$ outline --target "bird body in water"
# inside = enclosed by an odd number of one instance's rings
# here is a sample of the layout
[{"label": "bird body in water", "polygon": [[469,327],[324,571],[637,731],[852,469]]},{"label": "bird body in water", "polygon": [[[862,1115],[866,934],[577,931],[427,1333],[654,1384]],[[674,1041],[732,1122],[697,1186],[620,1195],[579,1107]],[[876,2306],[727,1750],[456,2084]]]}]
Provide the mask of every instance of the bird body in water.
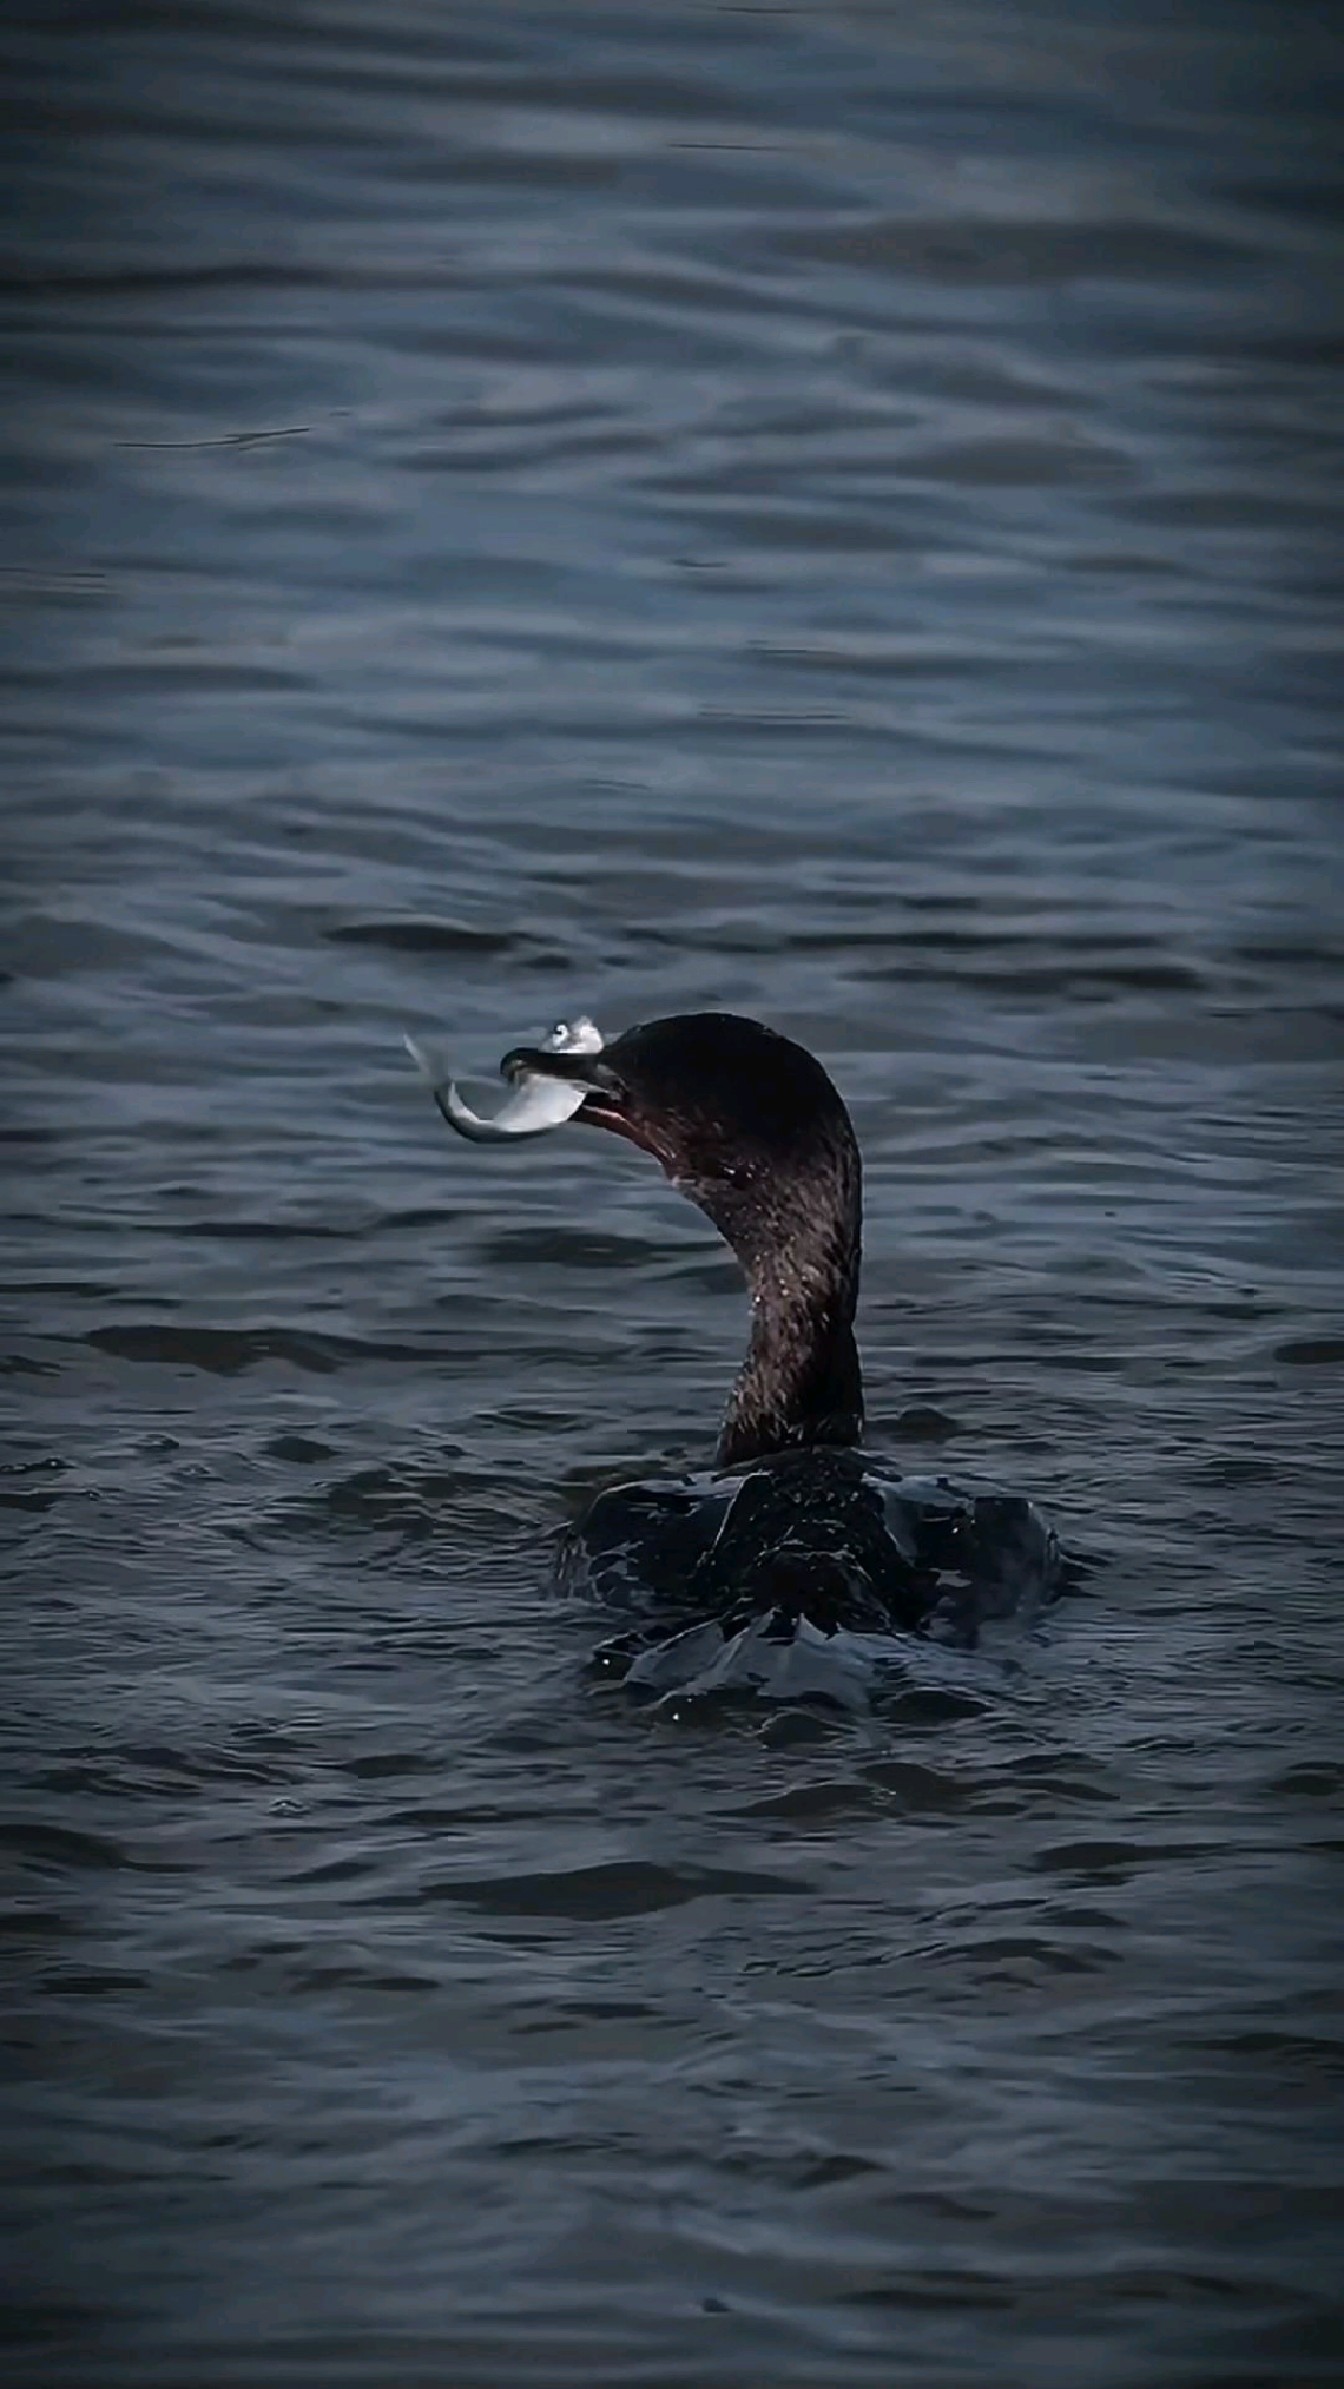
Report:
[{"label": "bird body in water", "polygon": [[562,1543],[560,1580],[639,1608],[641,1624],[603,1648],[610,1668],[638,1677],[643,1655],[674,1630],[713,1624],[725,1641],[744,1632],[786,1645],[798,1635],[891,1634],[972,1647],[983,1622],[1058,1589],[1056,1538],[1032,1505],[1018,1496],[903,1475],[863,1451],[863,1385],[854,1329],[862,1243],[862,1163],[848,1110],[824,1068],[804,1047],[750,1019],[714,1012],[655,1019],[604,1045],[589,1023],[506,1055],[500,1069],[514,1091],[497,1124],[478,1120],[448,1081],[435,1080],[440,1109],[465,1136],[533,1133],[566,1117],[619,1135],[657,1160],[672,1184],[708,1216],[740,1261],[750,1296],[750,1334],[708,1477],[620,1484],[599,1494]]}]

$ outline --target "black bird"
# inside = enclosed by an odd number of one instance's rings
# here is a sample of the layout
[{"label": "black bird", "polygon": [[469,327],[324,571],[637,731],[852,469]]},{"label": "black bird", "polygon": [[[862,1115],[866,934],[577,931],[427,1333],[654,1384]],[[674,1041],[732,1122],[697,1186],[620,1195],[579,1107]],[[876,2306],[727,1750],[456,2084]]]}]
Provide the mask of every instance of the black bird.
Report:
[{"label": "black bird", "polygon": [[[751,1300],[750,1336],[708,1477],[623,1484],[599,1494],[563,1540],[561,1581],[655,1609],[658,1634],[713,1619],[726,1639],[747,1627],[786,1643],[804,1620],[815,1632],[899,1633],[970,1648],[983,1621],[1057,1591],[1061,1564],[1055,1536],[1029,1501],[992,1490],[961,1490],[944,1478],[908,1478],[862,1451],[863,1389],[854,1325],[861,1262],[862,1163],[849,1113],[826,1071],[804,1047],[748,1018],[713,1012],[672,1016],[635,1027],[603,1047],[590,1025],[506,1054],[500,1070],[516,1091],[507,1111],[542,1105],[547,1126],[564,1116],[620,1135],[656,1159],[673,1185],[708,1216],[742,1264]],[[607,1664],[623,1669],[656,1637],[648,1623],[604,1648]],[[498,1133],[466,1111],[452,1086],[437,1086],[441,1110],[468,1136]]]}]

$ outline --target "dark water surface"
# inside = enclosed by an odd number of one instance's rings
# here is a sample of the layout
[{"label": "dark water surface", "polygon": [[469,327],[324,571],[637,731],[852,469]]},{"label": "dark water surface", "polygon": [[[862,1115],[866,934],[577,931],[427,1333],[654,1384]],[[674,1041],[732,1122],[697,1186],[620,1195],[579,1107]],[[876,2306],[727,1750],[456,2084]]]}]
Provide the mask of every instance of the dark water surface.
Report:
[{"label": "dark water surface", "polygon": [[[1316,2383],[1341,2379],[1340,1175],[1344,944],[1339,873],[1343,57],[1330,11],[1302,6],[496,7],[212,4],[10,12],[4,257],[7,1162],[6,1771],[13,2379],[66,2384],[1093,2384]],[[605,1622],[547,1592],[552,1530],[605,1474],[705,1454],[744,1328],[732,1265],[637,1155],[577,1132],[499,1156],[451,1144],[397,1046],[403,1025],[444,1037],[465,1067],[581,1008],[605,1025],[708,1004],[753,1010],[816,1046],[851,1101],[869,1163],[864,1333],[874,1442],[1032,1490],[1101,1567],[1034,1641],[875,1715],[640,1710],[583,1672]]]}]

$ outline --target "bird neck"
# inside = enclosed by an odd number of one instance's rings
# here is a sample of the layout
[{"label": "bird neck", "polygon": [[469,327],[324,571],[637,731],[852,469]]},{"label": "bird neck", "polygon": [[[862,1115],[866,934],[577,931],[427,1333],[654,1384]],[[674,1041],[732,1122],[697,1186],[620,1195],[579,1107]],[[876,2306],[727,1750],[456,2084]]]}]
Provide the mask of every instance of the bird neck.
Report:
[{"label": "bird neck", "polygon": [[752,1300],[751,1329],[746,1357],[731,1396],[716,1456],[720,1468],[739,1465],[784,1449],[815,1444],[852,1445],[861,1439],[863,1422],[862,1374],[853,1328],[857,1297],[860,1253],[856,1190],[855,1217],[827,1248],[809,1253],[784,1252],[747,1268]]}]

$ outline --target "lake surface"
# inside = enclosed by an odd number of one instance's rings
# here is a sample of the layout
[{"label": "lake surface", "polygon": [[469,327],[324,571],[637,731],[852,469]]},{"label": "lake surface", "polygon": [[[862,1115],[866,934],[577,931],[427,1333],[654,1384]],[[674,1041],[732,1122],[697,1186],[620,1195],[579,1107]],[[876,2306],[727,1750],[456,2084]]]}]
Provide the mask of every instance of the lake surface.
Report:
[{"label": "lake surface", "polygon": [[[1328,11],[1296,5],[446,6],[200,6],[30,10],[8,25],[5,554],[5,1691],[10,2375],[28,2384],[890,2388],[1338,2382],[1344,2376],[1341,1935],[1341,685],[1344,54]],[[609,1622],[549,1590],[555,1529],[605,1479],[705,1458],[745,1329],[733,1264],[640,1156],[580,1131],[494,1154],[449,1139],[399,1047],[408,1027],[487,1080],[505,1046],[585,1009],[605,1027],[711,1005],[754,1012],[815,1047],[848,1097],[868,1160],[863,1339],[874,1445],[1032,1492],[1094,1567],[1037,1634],[859,1716],[775,1705],[641,1707],[585,1670]]]}]

